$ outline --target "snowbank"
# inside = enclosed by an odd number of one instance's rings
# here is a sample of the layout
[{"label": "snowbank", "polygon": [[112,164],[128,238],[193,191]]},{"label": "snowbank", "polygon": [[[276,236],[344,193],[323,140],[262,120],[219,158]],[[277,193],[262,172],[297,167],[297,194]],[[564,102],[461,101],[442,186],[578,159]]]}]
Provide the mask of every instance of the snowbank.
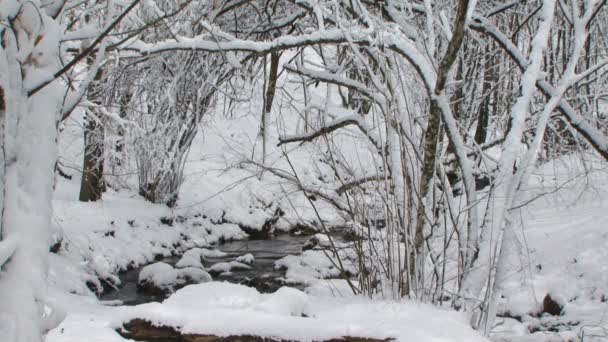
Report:
[{"label": "snowbank", "polygon": [[125,341],[113,331],[134,318],[145,319],[159,325],[178,327],[183,334],[211,334],[222,336],[250,334],[258,336],[303,341],[321,340],[346,336],[378,338],[394,338],[398,341],[439,342],[488,341],[470,328],[461,314],[407,301],[399,303],[383,301],[377,301],[356,297],[349,298],[311,295],[292,288],[283,288],[272,294],[261,294],[254,289],[243,286],[226,283],[212,282],[184,287],[162,303],[152,303],[131,307],[108,307],[84,308],[80,314],[77,309],[56,329],[49,333],[46,342],[97,341]]},{"label": "snowbank", "polygon": [[112,322],[111,326],[118,329],[123,323],[137,318],[149,321],[156,325],[179,328],[182,334],[209,334],[223,336],[251,335],[289,340],[306,341],[323,340],[345,336],[351,336],[375,338],[394,338],[400,341],[472,341],[487,341],[468,326],[463,317],[458,314],[423,305],[407,302],[400,303],[380,301],[373,301],[361,298],[314,297],[296,289],[284,287],[272,294],[261,294],[252,288],[226,283],[211,282],[203,284],[187,286],[173,295],[162,303],[153,303],[141,305],[123,314],[119,319]]}]

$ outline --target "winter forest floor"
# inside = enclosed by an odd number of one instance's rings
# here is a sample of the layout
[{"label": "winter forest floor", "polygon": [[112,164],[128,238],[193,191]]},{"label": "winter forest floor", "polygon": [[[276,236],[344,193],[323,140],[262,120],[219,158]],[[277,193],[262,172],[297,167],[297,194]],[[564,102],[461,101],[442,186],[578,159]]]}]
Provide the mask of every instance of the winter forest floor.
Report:
[{"label": "winter forest floor", "polygon": [[[345,281],[332,278],[332,267],[320,252],[291,250],[284,253],[293,255],[272,261],[287,268],[284,281],[300,289],[284,287],[273,293],[260,293],[257,289],[222,281],[257,260],[248,260],[246,249],[240,255],[231,254],[215,264],[208,262],[221,255],[223,241],[247,239],[238,224],[259,227],[269,208],[251,206],[255,193],[260,201],[273,200],[272,177],[248,178],[243,170],[222,171],[220,165],[226,161],[202,150],[192,152],[177,209],[148,203],[130,191],[108,191],[99,203],[83,203],[76,201],[79,181],[61,179],[57,185],[54,202],[54,222],[62,240],[57,252],[50,255],[50,297],[53,308],[50,324],[62,323],[47,333],[46,342],[92,341],[109,342],[127,340],[116,331],[134,319],[141,319],[158,326],[172,327],[173,333],[226,336],[252,335],[280,340],[327,340],[349,337],[411,341],[487,341],[469,327],[463,314],[405,300],[398,302],[353,296]],[[523,210],[519,224],[523,244],[520,248],[521,268],[511,277],[490,339],[496,341],[603,341],[608,337],[608,232],[605,219],[608,208],[608,179],[602,165],[576,163],[566,158],[539,168],[529,191],[540,196]],[[186,267],[178,270],[169,266],[150,271],[150,278],[170,293],[186,282],[203,282],[182,288],[161,303],[155,302],[132,306],[116,300],[99,300],[93,292],[111,292],[113,287],[128,286],[120,283],[117,272],[140,267],[171,256],[177,260],[187,250],[194,259],[180,260]],[[543,300],[548,293],[560,307],[554,316],[543,312]],[[276,229],[290,229],[289,213],[276,224]],[[215,280],[209,282],[209,273]]]}]

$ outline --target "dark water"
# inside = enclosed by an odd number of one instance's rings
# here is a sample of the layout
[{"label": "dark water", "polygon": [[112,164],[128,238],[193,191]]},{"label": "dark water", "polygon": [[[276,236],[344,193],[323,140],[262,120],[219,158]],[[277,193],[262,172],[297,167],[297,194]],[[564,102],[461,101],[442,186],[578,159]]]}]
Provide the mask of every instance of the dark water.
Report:
[{"label": "dark water", "polygon": [[[213,276],[214,280],[242,284],[254,287],[261,292],[272,292],[283,285],[280,279],[284,276],[284,270],[274,269],[274,262],[287,255],[297,255],[301,253],[303,245],[308,241],[310,237],[302,236],[291,236],[286,234],[276,236],[272,239],[266,240],[244,240],[227,242],[216,247],[228,255],[218,258],[207,258],[202,262],[206,268],[216,263],[233,261],[236,257],[250,253],[256,258],[249,270],[231,270],[232,274]],[[138,290],[137,285],[139,273],[144,266],[118,274],[122,284],[118,290],[109,289],[101,296],[101,300],[108,301],[120,301],[126,305],[133,305],[163,300],[165,296],[152,294]],[[167,258],[161,261],[173,265],[178,262],[181,256]]]}]

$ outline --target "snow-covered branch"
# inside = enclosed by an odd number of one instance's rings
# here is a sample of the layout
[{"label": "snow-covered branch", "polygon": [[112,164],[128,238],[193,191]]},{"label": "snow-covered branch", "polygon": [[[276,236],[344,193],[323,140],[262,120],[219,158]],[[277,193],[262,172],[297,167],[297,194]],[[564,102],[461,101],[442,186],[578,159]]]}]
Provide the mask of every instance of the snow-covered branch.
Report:
[{"label": "snow-covered branch", "polygon": [[[557,109],[564,115],[568,122],[604,159],[608,160],[608,137],[588,121],[569,104],[568,101],[562,98],[557,105]],[[526,68],[529,62],[523,54],[511,40],[486,19],[479,17],[475,17],[471,23],[470,27],[480,32],[487,34],[495,40],[508,54],[517,64],[522,70]],[[555,88],[545,80],[540,79],[536,81],[536,86],[548,99],[557,94]]]},{"label": "snow-covered branch", "polygon": [[354,180],[344,184],[337,189],[336,188],[336,192],[340,195],[347,191],[348,191],[354,188],[370,182],[378,182],[383,181],[387,179],[391,179],[389,175],[381,174],[367,176],[360,178]]},{"label": "snow-covered branch", "polygon": [[[238,51],[255,52],[259,54],[264,54],[289,49],[321,44],[338,44],[343,43],[347,40],[347,36],[342,29],[333,29],[298,35],[287,35],[279,37],[271,41],[266,42],[251,40],[235,39],[227,41],[218,41],[209,36],[191,37],[178,37],[178,40],[168,40],[163,42],[153,43],[145,43],[141,41],[134,42],[122,49],[138,52],[142,55],[147,55],[170,51],[188,50],[193,51],[221,52],[226,51]],[[348,34],[348,38],[357,41],[362,41],[368,38],[372,32],[365,29],[353,29]]]},{"label": "snow-covered branch", "polygon": [[339,129],[352,125],[356,126],[369,140],[374,145],[376,149],[380,151],[382,150],[382,146],[377,137],[373,135],[365,122],[364,118],[360,115],[356,114],[352,114],[337,118],[327,123],[322,127],[315,131],[309,132],[304,134],[280,136],[278,146],[290,143],[301,142],[310,142],[317,138],[328,134]]}]

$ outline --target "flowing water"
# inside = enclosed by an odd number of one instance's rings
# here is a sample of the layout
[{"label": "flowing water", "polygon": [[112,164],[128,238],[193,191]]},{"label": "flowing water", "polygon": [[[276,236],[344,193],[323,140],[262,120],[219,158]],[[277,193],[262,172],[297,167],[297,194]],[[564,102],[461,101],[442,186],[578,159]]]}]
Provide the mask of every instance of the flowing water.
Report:
[{"label": "flowing water", "polygon": [[[297,255],[302,252],[302,248],[310,237],[302,236],[292,236],[285,233],[266,240],[243,240],[226,242],[218,246],[219,250],[226,253],[224,257],[214,258],[207,257],[203,261],[204,267],[209,267],[215,263],[232,261],[238,257],[249,253],[253,255],[255,259],[249,270],[232,270],[231,273],[214,276],[214,280],[242,284],[254,287],[261,292],[272,292],[283,285],[280,279],[285,275],[283,270],[275,269],[274,262],[287,255]],[[137,282],[142,267],[122,272],[119,275],[122,284],[120,288],[107,290],[100,298],[105,301],[119,301],[126,305],[133,305],[163,300],[165,296],[152,294],[147,292],[138,290]],[[181,256],[177,256],[163,259],[162,261],[172,265],[178,262]]]}]

